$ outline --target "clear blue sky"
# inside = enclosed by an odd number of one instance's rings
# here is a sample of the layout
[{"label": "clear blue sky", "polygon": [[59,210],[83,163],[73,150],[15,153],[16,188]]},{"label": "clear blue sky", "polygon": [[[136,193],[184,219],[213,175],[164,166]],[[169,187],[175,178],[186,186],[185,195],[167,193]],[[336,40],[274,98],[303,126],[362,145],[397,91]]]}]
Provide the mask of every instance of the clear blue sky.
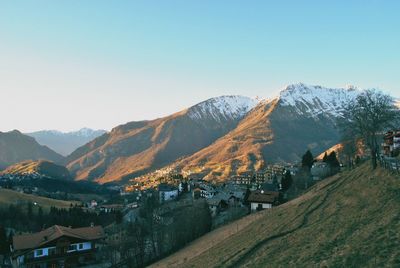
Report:
[{"label": "clear blue sky", "polygon": [[361,0],[357,1],[202,1],[97,1],[29,1],[5,0],[0,2],[0,131],[15,129],[26,131],[45,129],[71,130],[86,127],[108,129],[128,121],[159,117],[182,109],[210,97],[227,94],[268,97],[276,95],[285,85],[296,82],[336,87],[352,84],[364,88],[377,87],[400,97],[400,1]]}]

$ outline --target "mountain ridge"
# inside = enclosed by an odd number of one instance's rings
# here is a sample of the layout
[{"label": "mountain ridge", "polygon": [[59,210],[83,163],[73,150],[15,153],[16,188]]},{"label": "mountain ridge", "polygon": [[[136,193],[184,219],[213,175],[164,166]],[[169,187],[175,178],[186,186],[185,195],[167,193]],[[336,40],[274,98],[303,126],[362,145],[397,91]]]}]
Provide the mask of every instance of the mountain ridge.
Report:
[{"label": "mountain ridge", "polygon": [[62,180],[70,180],[72,179],[68,171],[65,167],[46,160],[37,160],[35,161],[29,160],[20,162],[7,167],[4,171],[0,172],[0,174],[17,174],[19,175],[24,174],[24,175],[31,174],[36,174],[44,176],[47,176],[51,178]]},{"label": "mountain ridge", "polygon": [[[307,149],[311,149],[317,155],[339,142],[340,137],[336,127],[336,121],[344,104],[348,101],[354,99],[361,91],[355,88],[343,89],[334,89],[317,86],[309,86],[302,83],[287,86],[281,91],[279,96],[271,100],[262,101],[243,118],[236,128],[207,147],[192,155],[179,160],[170,166],[180,172],[187,174],[199,174],[199,176],[209,180],[226,180],[231,176],[244,171],[256,171],[262,169],[267,165],[278,162],[285,163],[299,161],[302,155]],[[332,99],[337,101],[332,103]]]},{"label": "mountain ridge", "polygon": [[[102,183],[112,181],[126,180],[145,173],[157,168],[162,167],[185,155],[189,155],[209,145],[218,138],[222,136],[235,127],[240,120],[251,107],[253,103],[250,98],[239,96],[223,96],[216,98],[212,98],[181,111],[165,117],[152,120],[131,122],[115,127],[108,133],[102,135],[86,145],[79,148],[67,157],[67,166],[72,173],[76,175],[77,179],[84,179],[95,180]],[[230,110],[221,110],[221,106]]]},{"label": "mountain ridge", "polygon": [[0,132],[0,169],[3,169],[10,165],[27,160],[48,160],[56,163],[60,163],[63,161],[63,157],[46,146],[41,145],[32,137],[22,134],[19,130],[15,130],[8,132]]},{"label": "mountain ridge", "polygon": [[[356,97],[362,91],[354,87],[336,89],[299,83],[286,86],[276,98],[261,101],[241,96],[223,96],[209,99],[172,115],[154,120],[130,122],[116,127],[109,133],[76,150],[67,159],[67,167],[81,179],[89,179],[101,182],[125,181],[164,167],[173,167],[181,171],[198,174],[209,179],[225,180],[230,176],[238,172],[261,169],[270,163],[298,161],[305,150],[311,149],[315,154],[319,154],[339,142],[339,135],[335,124],[341,109],[346,102]],[[198,142],[203,135],[213,137],[204,142]],[[124,147],[132,147],[132,151],[126,151]],[[215,132],[219,125],[223,130]],[[292,133],[297,133],[291,138]]]},{"label": "mountain ridge", "polygon": [[34,137],[39,144],[47,146],[63,156],[67,156],[68,155],[81,146],[87,143],[107,132],[104,130],[95,130],[88,128],[82,128],[76,131],[63,132],[56,130],[44,130],[27,133],[25,134],[29,136]]}]

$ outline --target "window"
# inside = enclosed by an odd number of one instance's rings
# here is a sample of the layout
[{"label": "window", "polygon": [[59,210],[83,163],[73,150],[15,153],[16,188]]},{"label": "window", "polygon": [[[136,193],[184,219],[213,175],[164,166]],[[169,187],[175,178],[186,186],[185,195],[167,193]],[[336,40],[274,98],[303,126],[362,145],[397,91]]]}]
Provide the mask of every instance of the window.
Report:
[{"label": "window", "polygon": [[55,255],[56,253],[56,249],[54,246],[53,248],[49,248],[48,251],[48,255]]},{"label": "window", "polygon": [[76,251],[77,249],[77,244],[71,244],[68,249],[68,251]]},{"label": "window", "polygon": [[36,253],[35,256],[38,257],[43,256],[43,249],[38,249],[37,251],[36,249]]},{"label": "window", "polygon": [[81,243],[79,244],[78,245],[78,249],[81,250],[82,250],[84,245],[85,244]]}]

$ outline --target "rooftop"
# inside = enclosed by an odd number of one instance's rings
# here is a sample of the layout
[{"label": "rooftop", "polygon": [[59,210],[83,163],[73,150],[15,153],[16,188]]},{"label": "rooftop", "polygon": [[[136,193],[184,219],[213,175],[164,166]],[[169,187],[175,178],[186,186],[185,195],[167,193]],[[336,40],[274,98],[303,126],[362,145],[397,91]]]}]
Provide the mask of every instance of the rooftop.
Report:
[{"label": "rooftop", "polygon": [[249,195],[248,202],[263,203],[268,203],[272,204],[273,203],[277,200],[279,196],[279,192],[267,191],[254,191]]},{"label": "rooftop", "polygon": [[13,237],[13,246],[14,250],[21,250],[39,248],[44,245],[59,238],[64,236],[76,238],[84,240],[95,240],[100,239],[105,237],[104,229],[100,226],[87,227],[77,228],[72,228],[56,225],[55,225],[40,232],[29,234],[21,235],[17,235]]}]

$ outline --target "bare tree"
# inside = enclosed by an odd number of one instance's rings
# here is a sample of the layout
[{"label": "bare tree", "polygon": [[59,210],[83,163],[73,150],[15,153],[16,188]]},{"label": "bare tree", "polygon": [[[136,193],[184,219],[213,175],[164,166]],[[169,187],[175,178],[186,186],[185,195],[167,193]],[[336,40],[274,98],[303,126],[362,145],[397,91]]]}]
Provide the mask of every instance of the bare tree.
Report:
[{"label": "bare tree", "polygon": [[356,99],[344,107],[343,118],[340,119],[339,126],[344,134],[351,136],[356,139],[361,139],[370,150],[371,158],[371,163],[374,170],[377,166],[377,155],[379,151],[379,145],[378,140],[379,134],[389,128],[393,127],[398,118],[399,111],[394,104],[394,100],[391,96],[375,90],[366,90],[359,95]]}]

